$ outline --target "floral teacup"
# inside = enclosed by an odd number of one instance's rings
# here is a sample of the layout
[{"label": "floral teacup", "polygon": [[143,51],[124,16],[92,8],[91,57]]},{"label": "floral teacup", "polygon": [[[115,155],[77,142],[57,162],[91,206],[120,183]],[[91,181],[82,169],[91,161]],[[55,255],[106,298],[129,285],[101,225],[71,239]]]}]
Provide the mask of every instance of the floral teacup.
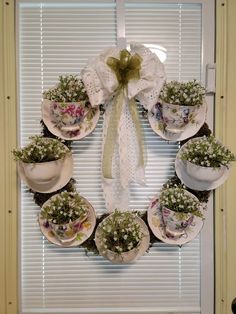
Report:
[{"label": "floral teacup", "polygon": [[51,223],[50,226],[55,236],[63,243],[70,242],[74,240],[76,238],[77,234],[77,230],[74,228],[72,223],[65,224],[61,224],[61,225]]},{"label": "floral teacup", "polygon": [[76,237],[78,232],[81,228],[82,227],[82,223],[87,219],[88,214],[86,212],[86,214],[82,216],[76,220],[72,222],[65,224],[57,224],[51,223],[49,224],[55,236],[63,243],[65,243],[73,241]]},{"label": "floral teacup", "polygon": [[194,217],[194,215],[190,213],[179,213],[169,209],[170,208],[162,207],[161,212],[166,236],[172,238],[178,238],[186,234],[186,229],[192,224]]},{"label": "floral teacup", "polygon": [[57,125],[57,127],[65,131],[74,131],[79,128],[81,124],[86,116],[88,112],[87,108],[85,106],[85,102],[81,101],[81,102],[66,103],[66,102],[62,103],[56,102],[51,102],[50,110],[51,112],[53,122]]},{"label": "floral teacup", "polygon": [[175,133],[179,133],[183,132],[186,126],[190,123],[194,123],[194,119],[196,115],[196,113],[200,107],[201,106],[195,105],[197,106],[185,106],[173,104],[163,103],[161,104],[162,112],[162,118],[165,130],[169,132]]}]

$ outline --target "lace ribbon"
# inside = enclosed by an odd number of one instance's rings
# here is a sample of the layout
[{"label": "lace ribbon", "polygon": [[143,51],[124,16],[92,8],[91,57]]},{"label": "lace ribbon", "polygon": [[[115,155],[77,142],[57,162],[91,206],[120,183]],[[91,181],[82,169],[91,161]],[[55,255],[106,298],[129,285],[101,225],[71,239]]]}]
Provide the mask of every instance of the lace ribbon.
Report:
[{"label": "lace ribbon", "polygon": [[164,67],[156,55],[142,45],[136,44],[131,44],[131,52],[114,48],[110,48],[103,53],[89,64],[81,73],[82,78],[92,106],[95,107],[101,104],[105,104],[106,110],[104,117],[103,144],[102,169],[103,179],[103,188],[106,205],[109,210],[127,208],[129,203],[129,186],[131,182],[144,183],[144,164],[142,138],[142,132],[136,104],[134,98],[138,99],[145,108],[149,110],[156,104],[160,90],[164,84],[165,76]]}]

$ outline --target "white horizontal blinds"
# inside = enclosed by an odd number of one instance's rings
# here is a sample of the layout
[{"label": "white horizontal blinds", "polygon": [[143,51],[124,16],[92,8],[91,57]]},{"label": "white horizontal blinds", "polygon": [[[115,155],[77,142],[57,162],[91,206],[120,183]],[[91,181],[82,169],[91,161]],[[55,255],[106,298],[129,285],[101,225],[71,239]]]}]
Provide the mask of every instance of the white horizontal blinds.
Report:
[{"label": "white horizontal blinds", "polygon": [[[18,84],[19,88],[20,110],[20,141],[21,145],[25,145],[29,136],[40,132],[40,124],[41,110],[40,105],[41,101],[42,87],[41,54],[41,28],[40,5],[32,7],[25,6],[19,7],[18,21],[19,21],[18,31],[19,53],[19,80]],[[30,301],[34,306],[41,306],[43,299],[43,284],[44,278],[43,274],[44,264],[43,251],[44,253],[43,238],[38,231],[38,226],[36,217],[38,210],[38,206],[36,206],[32,200],[32,195],[28,193],[25,185],[22,185],[21,194],[21,222],[20,226],[21,230],[21,277],[25,279],[21,281],[22,289],[22,305]],[[27,286],[24,282],[28,282]]]},{"label": "white horizontal blinds", "polygon": [[[31,298],[23,298],[23,313],[103,313],[140,313],[163,313],[199,313],[199,306],[195,303],[196,287],[191,283],[199,277],[198,269],[199,265],[198,253],[199,245],[195,240],[192,246],[187,245],[182,248],[175,248],[161,244],[154,248],[134,265],[115,266],[101,258],[93,255],[85,256],[79,249],[59,249],[45,243],[42,249],[43,260],[38,252],[38,263],[24,265],[33,272],[24,279],[30,281],[30,289],[23,288],[22,292],[30,294]],[[44,282],[40,290],[35,283],[40,279]],[[40,249],[36,248],[29,253],[33,256]],[[40,273],[39,263],[42,263],[42,273]],[[187,299],[183,302],[183,297],[187,295]],[[190,277],[188,270],[192,273]],[[183,276],[183,272],[187,273]]]},{"label": "white horizontal blinds", "polygon": [[89,59],[99,54],[105,47],[116,44],[115,17],[115,3],[111,0],[105,0],[103,1],[76,1],[72,2],[54,1],[34,1],[30,2],[20,1],[19,16],[20,72],[20,94],[22,106],[21,107],[21,117],[22,139],[26,140],[28,136],[38,131],[39,121],[41,117],[41,110],[40,106],[42,91],[52,86],[57,80],[59,75],[68,73],[72,74],[79,73]]},{"label": "white horizontal blinds", "polygon": [[42,91],[41,49],[41,27],[40,6],[38,5],[35,7],[20,7],[19,12],[19,29],[18,38],[20,51],[19,68],[19,83],[20,91],[19,95],[20,99],[20,120],[21,134],[20,139],[22,146],[26,142],[28,137],[39,132],[40,128],[39,124],[41,113],[40,103]]},{"label": "white horizontal blinds", "polygon": [[[56,2],[47,1],[37,3],[37,1],[27,2],[23,1],[19,2],[18,18],[19,22],[19,77],[21,144],[25,144],[29,136],[40,132],[41,106],[42,91],[54,85],[60,74],[73,73],[78,73],[85,65],[90,58],[97,55],[106,47],[116,44],[115,19],[115,6],[114,1],[78,1],[65,4]],[[76,308],[80,306],[77,296],[80,289],[73,283],[66,293],[63,283],[69,286],[69,281],[76,279],[77,285],[81,281],[80,277],[84,270],[85,265],[81,265],[79,273],[76,267],[84,257],[84,252],[80,253],[80,250],[75,250],[69,256],[63,251],[49,245],[40,232],[37,222],[37,214],[39,209],[32,200],[32,195],[28,194],[23,186],[21,194],[21,234],[22,240],[21,245],[22,313],[47,312],[49,308],[56,308],[58,303],[63,308],[66,304],[65,299],[69,300],[67,306]],[[95,207],[104,208],[101,192],[99,160],[101,152],[101,120],[93,134],[80,142],[80,147],[74,145],[75,164],[74,169],[74,176],[78,181],[81,194],[85,194]],[[55,280],[58,280],[58,290],[55,289]],[[63,265],[69,265],[67,272]],[[59,313],[59,310],[54,310],[54,313]],[[80,157],[78,162],[78,152]],[[73,298],[74,302],[69,299]]]},{"label": "white horizontal blinds", "polygon": [[[181,248],[157,243],[143,258],[133,265],[115,266],[98,256],[90,254],[88,258],[80,248],[62,249],[50,244],[40,233],[36,219],[39,208],[34,204],[31,197],[23,187],[21,194],[21,279],[22,313],[142,313],[200,313],[200,249],[199,238]],[[19,23],[19,66],[20,122],[21,128],[20,137],[23,146],[29,136],[40,132],[39,122],[41,115],[41,92],[54,85],[59,74],[78,73],[91,57],[98,55],[103,49],[116,44],[116,29],[115,2],[108,1],[19,1],[18,19]],[[183,21],[184,10],[194,12],[199,17],[196,29],[196,46],[201,34],[201,8],[197,6],[185,6],[162,5],[128,2],[126,9],[126,28],[128,41],[135,40],[142,42],[162,45],[168,50],[167,73],[169,79],[184,77],[184,60],[179,52],[185,48],[180,38]],[[151,198],[158,192],[162,185],[174,172],[173,162],[178,149],[177,144],[163,141],[151,130],[146,119],[141,118],[144,130],[147,163],[146,172],[146,187],[133,186],[131,198],[131,208],[146,209]],[[74,177],[77,181],[77,190],[93,204],[97,213],[104,212],[105,208],[101,190],[100,171],[102,119],[101,118],[93,134],[80,141],[73,144],[74,159]],[[178,31],[170,37],[170,22],[173,18],[173,11],[178,13]],[[135,20],[134,14],[148,11],[139,9],[141,4],[149,9],[154,15],[148,18],[139,18]],[[200,70],[200,48],[194,62]],[[162,36],[157,39],[154,29],[162,28]],[[157,25],[150,26],[152,22],[160,19],[162,15],[166,17]],[[198,78],[200,74],[194,69],[192,76]]]},{"label": "white horizontal blinds", "polygon": [[146,166],[145,170],[146,176],[146,184],[143,186],[138,185],[134,185],[131,190],[131,207],[137,209],[146,209],[149,202],[153,196],[157,194],[164,182],[166,182],[169,177],[173,176],[174,172],[174,162],[176,154],[178,150],[178,145],[173,142],[167,142],[163,140],[154,133],[151,128],[146,118],[142,118],[142,116],[140,116],[142,122],[144,139],[144,143],[146,151]]},{"label": "white horizontal blinds", "polygon": [[201,4],[167,4],[156,1],[126,0],[126,35],[128,42],[133,41],[141,42],[145,44],[152,44],[164,47],[167,51],[167,58],[165,65],[168,80],[175,80],[186,81],[194,78],[200,81],[201,77],[201,31],[202,27],[201,18]]},{"label": "white horizontal blinds", "polygon": [[[91,1],[86,2],[78,1],[74,3],[62,4],[55,3],[50,5],[45,3],[42,10],[42,25],[43,57],[44,89],[52,85],[58,78],[58,74],[72,73],[77,74],[86,65],[88,61],[98,55],[107,47],[116,45],[116,34],[115,5],[114,1],[95,2]],[[102,123],[101,119],[94,133],[73,146],[74,150],[74,176],[78,181],[78,189],[82,195],[88,198],[91,203],[98,209],[104,209],[104,202],[102,197],[100,173],[101,139]]]},{"label": "white horizontal blinds", "polygon": [[[201,33],[202,25],[201,21],[202,9],[200,4],[168,4],[155,1],[142,1],[128,0],[125,7],[126,37],[128,42],[134,41],[161,46],[166,49],[167,54],[167,58],[165,62],[165,67],[167,75],[167,80],[173,80],[186,81],[194,78],[200,81],[201,77]],[[173,247],[169,247],[169,253],[175,255],[178,251],[179,263],[181,269],[179,271],[173,270],[163,273],[163,277],[158,277],[154,290],[159,292],[157,287],[159,283],[162,286],[160,294],[157,293],[155,299],[158,306],[163,302],[160,299],[164,300],[178,312],[183,313],[185,307],[186,313],[191,310],[186,307],[193,306],[197,312],[200,312],[200,238],[197,238],[195,241],[180,249]],[[154,189],[160,188],[163,181],[163,177],[173,173],[172,154],[175,155],[176,144],[168,144],[155,135],[151,129],[147,126],[145,130],[146,142],[149,149],[148,153],[147,178],[150,182],[149,190],[152,190],[152,182]],[[168,285],[168,280],[174,279],[176,275],[178,278],[174,285],[171,281]],[[167,260],[164,254],[163,259],[167,265],[173,263]],[[160,245],[156,245],[156,250],[160,250]],[[184,250],[188,248],[189,252]],[[169,246],[162,245],[166,248]],[[153,270],[156,272],[157,268]]]}]

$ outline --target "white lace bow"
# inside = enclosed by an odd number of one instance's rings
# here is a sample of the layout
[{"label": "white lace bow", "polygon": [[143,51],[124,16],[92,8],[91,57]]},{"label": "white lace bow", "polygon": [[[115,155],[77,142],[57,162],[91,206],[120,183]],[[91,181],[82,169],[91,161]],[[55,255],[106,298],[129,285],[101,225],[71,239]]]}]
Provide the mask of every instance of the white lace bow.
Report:
[{"label": "white lace bow", "polygon": [[[143,185],[145,181],[144,165],[140,165],[139,162],[141,152],[140,145],[136,132],[136,128],[129,107],[129,100],[135,97],[145,109],[150,110],[157,103],[159,94],[166,78],[164,68],[158,57],[147,48],[137,43],[130,44],[130,51],[131,55],[137,54],[142,58],[141,67],[139,73],[139,79],[132,79],[128,81],[124,95],[121,115],[118,124],[114,152],[112,155],[112,178],[107,178],[103,176],[102,181],[105,201],[108,210],[119,209],[127,209],[129,202],[129,195],[130,183],[135,182]],[[107,137],[107,132],[110,121],[114,96],[119,86],[119,83],[113,70],[107,64],[108,57],[113,57],[119,59],[120,49],[116,48],[109,48],[85,67],[81,73],[82,78],[92,106],[95,107],[101,104],[105,104],[106,110],[104,115],[103,134],[103,154],[104,152],[104,147]]]}]

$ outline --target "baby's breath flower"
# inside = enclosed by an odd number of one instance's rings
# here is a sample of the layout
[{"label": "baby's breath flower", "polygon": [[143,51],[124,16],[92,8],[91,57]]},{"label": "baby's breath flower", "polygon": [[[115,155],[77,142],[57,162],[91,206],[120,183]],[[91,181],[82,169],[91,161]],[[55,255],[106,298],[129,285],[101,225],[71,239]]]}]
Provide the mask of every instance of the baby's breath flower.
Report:
[{"label": "baby's breath flower", "polygon": [[[163,189],[160,195],[159,200],[161,207],[162,211],[165,207],[176,212],[183,213],[183,214],[187,213],[191,213],[197,216],[202,217],[202,213],[200,209],[201,204],[200,203],[194,196],[191,196],[191,194],[187,194],[187,192],[183,187],[179,186],[180,187],[175,187],[167,188]],[[174,203],[173,201],[174,198]]]},{"label": "baby's breath flower", "polygon": [[41,214],[43,218],[47,220],[56,224],[65,224],[78,219],[87,216],[88,206],[84,199],[77,193],[75,194],[72,192],[63,191],[50,199],[48,204],[42,208]]},{"label": "baby's breath flower", "polygon": [[104,244],[102,249],[107,249],[119,254],[123,252],[126,252],[137,246],[143,236],[141,229],[140,224],[135,221],[136,214],[131,212],[121,212],[115,209],[115,212],[104,220],[101,224],[100,233],[99,238],[100,236],[101,243],[106,243],[106,248]]},{"label": "baby's breath flower", "polygon": [[52,100],[56,102],[75,102],[84,101],[89,102],[88,96],[87,94],[82,80],[75,75],[67,75],[63,76],[59,76],[59,83],[56,85],[57,86],[46,91],[44,91],[43,95],[45,99]]},{"label": "baby's breath flower", "polygon": [[29,138],[31,139],[31,141],[27,146],[21,149],[15,149],[14,148],[13,153],[15,160],[20,160],[27,163],[34,163],[50,161],[56,160],[62,158],[63,158],[68,154],[69,150],[63,143],[56,139],[47,138],[39,136],[33,136]]},{"label": "baby's breath flower", "polygon": [[230,162],[235,161],[235,155],[227,148],[220,143],[213,135],[207,137],[204,136],[196,140],[189,140],[182,150],[180,157],[182,159],[204,167],[211,167],[216,168],[222,165],[229,166]]},{"label": "baby's breath flower", "polygon": [[199,83],[195,80],[184,83],[176,81],[172,81],[164,84],[163,88],[160,93],[160,100],[166,103],[191,106],[198,105],[202,105],[203,101],[203,98],[205,94],[205,88],[202,87],[200,83]]}]

